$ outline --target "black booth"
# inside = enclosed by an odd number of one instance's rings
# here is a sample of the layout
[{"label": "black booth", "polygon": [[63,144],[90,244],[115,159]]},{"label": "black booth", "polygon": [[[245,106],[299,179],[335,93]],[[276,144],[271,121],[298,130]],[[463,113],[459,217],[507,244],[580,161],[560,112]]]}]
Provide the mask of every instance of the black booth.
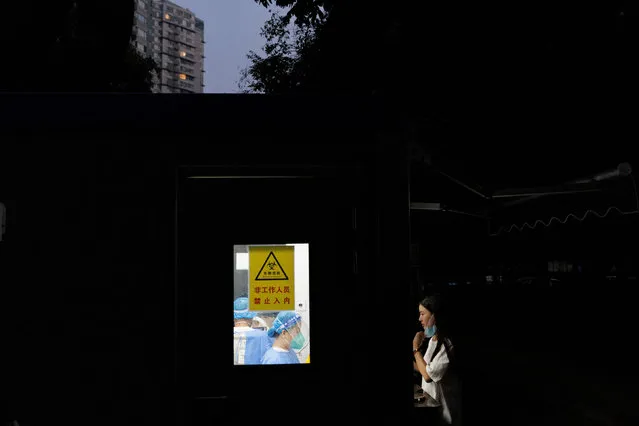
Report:
[{"label": "black booth", "polygon": [[[413,330],[397,326],[416,322],[414,294],[409,278],[409,184],[407,140],[396,115],[376,99],[347,97],[278,97],[251,95],[156,96],[137,95],[8,95],[3,98],[4,133],[0,192],[9,209],[7,232],[1,247],[9,299],[19,301],[8,307],[5,324],[12,330],[14,352],[7,406],[26,422],[37,424],[47,418],[65,418],[69,424],[113,424],[114,418],[128,424],[224,424],[246,416],[261,423],[279,422],[283,402],[289,416],[314,421],[358,421],[385,418],[393,421],[411,414],[412,406],[412,374],[409,353]],[[309,364],[273,366],[235,366],[231,361],[230,311],[233,298],[233,246],[239,244],[306,243],[309,246],[309,309],[312,313],[313,358]]]}]

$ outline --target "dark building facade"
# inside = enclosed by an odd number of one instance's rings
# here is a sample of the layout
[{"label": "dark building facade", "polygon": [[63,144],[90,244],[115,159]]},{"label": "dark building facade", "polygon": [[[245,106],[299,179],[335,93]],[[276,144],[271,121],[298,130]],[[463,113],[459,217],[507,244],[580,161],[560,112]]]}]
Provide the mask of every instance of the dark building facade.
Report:
[{"label": "dark building facade", "polygon": [[[395,104],[373,98],[240,95],[189,96],[7,95],[1,101],[3,147],[0,159],[0,201],[7,206],[6,232],[0,244],[3,326],[8,356],[2,397],[6,416],[34,426],[62,419],[69,424],[231,424],[249,401],[259,407],[285,392],[292,415],[332,422],[336,413],[353,422],[384,419],[395,424],[414,423],[410,345],[417,323],[417,300],[437,288],[455,300],[457,339],[463,365],[465,418],[532,425],[536,417],[526,417],[532,406],[572,424],[594,415],[612,416],[621,424],[634,415],[622,398],[599,393],[598,389],[622,389],[618,377],[633,373],[629,350],[620,351],[618,364],[600,370],[595,379],[582,373],[592,363],[592,339],[603,334],[626,349],[633,300],[624,286],[603,284],[583,286],[508,284],[531,275],[563,280],[569,266],[611,275],[596,259],[607,256],[629,279],[634,259],[618,240],[636,235],[636,216],[608,217],[606,221],[492,235],[499,226],[593,208],[599,211],[612,200],[623,210],[633,209],[625,187],[596,199],[530,204],[519,210],[501,211],[469,189],[482,180],[463,177],[439,158],[436,133],[414,131],[420,124]],[[306,369],[234,369],[224,338],[233,289],[233,245],[271,241],[310,243],[310,305],[313,311],[313,357]],[[459,148],[457,158],[475,172],[488,164],[494,193],[498,179],[514,188],[534,181],[525,165],[518,177],[512,164],[498,172],[500,163],[488,153]],[[586,170],[548,175],[560,161],[546,164],[545,185]],[[429,154],[448,176],[428,169]],[[494,412],[495,394],[504,402],[499,420]],[[567,392],[576,395],[572,405],[560,397]],[[267,410],[257,421],[275,423]],[[429,206],[430,210],[411,209],[411,202]],[[184,128],[165,124],[176,120],[190,124]],[[581,386],[586,377],[597,386]],[[633,396],[631,389],[615,395]],[[601,170],[592,162],[589,173]]]},{"label": "dark building facade", "polygon": [[[373,118],[378,114],[370,104],[359,99],[281,98],[263,96],[162,97],[130,96],[10,96],[2,106],[11,109],[11,125],[2,138],[7,142],[2,156],[2,198],[9,208],[7,231],[2,242],[3,288],[6,290],[5,326],[12,331],[12,391],[5,394],[14,416],[36,425],[51,418],[67,418],[72,424],[113,424],[114,419],[126,419],[127,424],[149,424],[170,418],[182,422],[222,422],[233,418],[230,412],[243,403],[247,390],[263,382],[260,392],[266,400],[279,389],[289,395],[299,412],[329,415],[317,411],[313,402],[328,392],[335,407],[346,407],[349,417],[384,400],[380,415],[399,415],[402,405],[409,409],[413,388],[402,385],[402,374],[379,372],[369,376],[376,363],[389,362],[370,348],[371,355],[361,360],[361,340],[374,339],[386,328],[391,340],[411,342],[411,332],[394,334],[390,324],[378,330],[346,324],[358,321],[359,310],[385,311],[411,322],[413,306],[402,256],[402,246],[408,250],[408,217],[404,210],[408,194],[404,146],[390,121],[387,125]],[[311,301],[314,316],[314,361],[303,371],[233,370],[223,332],[216,326],[227,321],[232,293],[210,293],[210,287],[234,278],[217,271],[207,279],[193,271],[203,271],[218,263],[220,272],[231,259],[226,251],[239,241],[282,241],[310,242],[311,257]],[[351,400],[362,388],[388,382],[369,402],[355,408]],[[187,178],[195,174],[245,177],[242,194],[232,189],[238,180],[211,179],[205,182]],[[196,133],[185,139],[184,129],[165,126],[165,117],[183,116]],[[210,221],[179,201],[190,197],[209,209]],[[187,237],[180,233],[180,219],[200,223],[201,230]],[[405,385],[410,383],[410,364],[403,361],[403,350],[392,363],[405,372]],[[282,126],[277,116],[283,112],[292,121]],[[199,125],[215,117],[214,128]],[[205,250],[217,262],[200,258]],[[268,176],[291,176],[290,179],[269,179]]]}]

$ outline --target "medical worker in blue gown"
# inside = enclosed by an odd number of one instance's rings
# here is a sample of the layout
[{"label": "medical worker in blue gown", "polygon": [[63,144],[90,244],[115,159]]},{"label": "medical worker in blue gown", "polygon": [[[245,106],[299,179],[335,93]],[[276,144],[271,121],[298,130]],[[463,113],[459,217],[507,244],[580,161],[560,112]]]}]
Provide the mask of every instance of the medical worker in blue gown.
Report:
[{"label": "medical worker in blue gown", "polygon": [[249,305],[247,297],[239,297],[234,302],[234,364],[239,365],[260,364],[263,356],[271,346],[272,340],[268,336],[266,331],[252,328],[252,324],[255,313],[248,310]]},{"label": "medical worker in blue gown", "polygon": [[261,364],[296,364],[300,363],[297,355],[295,351],[300,349],[304,346],[305,338],[301,328],[302,324],[302,319],[300,315],[292,311],[283,311],[278,314],[271,327],[268,331],[268,335],[274,339],[272,346],[264,355]]}]

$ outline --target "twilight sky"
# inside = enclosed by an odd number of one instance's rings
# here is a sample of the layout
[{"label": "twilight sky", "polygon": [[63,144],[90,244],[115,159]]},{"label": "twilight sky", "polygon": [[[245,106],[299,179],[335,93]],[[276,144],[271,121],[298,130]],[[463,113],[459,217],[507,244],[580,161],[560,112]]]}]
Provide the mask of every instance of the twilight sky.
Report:
[{"label": "twilight sky", "polygon": [[196,16],[204,21],[205,59],[204,67],[205,71],[205,93],[234,93],[238,92],[239,71],[248,65],[247,53],[251,50],[261,53],[261,49],[264,44],[264,39],[259,35],[260,29],[270,15],[267,9],[259,5],[253,0],[170,0],[174,3],[191,10]]}]

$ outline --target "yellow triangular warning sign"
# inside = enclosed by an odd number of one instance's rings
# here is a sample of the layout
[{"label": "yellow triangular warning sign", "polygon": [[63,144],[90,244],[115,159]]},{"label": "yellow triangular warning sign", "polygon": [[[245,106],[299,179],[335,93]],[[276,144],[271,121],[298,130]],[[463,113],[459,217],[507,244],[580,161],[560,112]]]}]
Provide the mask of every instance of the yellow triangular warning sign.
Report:
[{"label": "yellow triangular warning sign", "polygon": [[286,273],[277,259],[272,250],[267,257],[265,261],[255,278],[256,281],[263,280],[287,280],[289,279]]}]

